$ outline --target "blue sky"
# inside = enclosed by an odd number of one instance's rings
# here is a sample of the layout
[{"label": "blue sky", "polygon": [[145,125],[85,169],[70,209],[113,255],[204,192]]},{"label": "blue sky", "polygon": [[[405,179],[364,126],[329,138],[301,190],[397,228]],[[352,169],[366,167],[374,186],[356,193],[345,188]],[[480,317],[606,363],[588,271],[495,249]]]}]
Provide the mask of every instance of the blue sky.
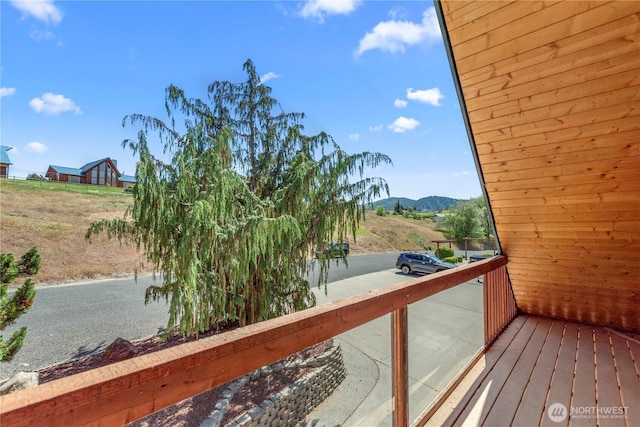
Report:
[{"label": "blue sky", "polygon": [[13,164],[9,174],[24,178],[31,173],[44,174],[49,165],[77,167],[104,157],[117,158],[119,171],[131,176],[135,171],[136,158],[120,145],[125,138],[135,138],[138,128],[120,126],[124,115],[139,113],[165,119],[164,90],[170,83],[183,88],[189,97],[205,98],[207,85],[215,80],[244,81],[242,65],[249,57],[286,112],[304,112],[306,134],[327,131],[346,152],[378,151],[388,155],[395,165],[376,168],[368,174],[385,177],[393,197],[420,198],[431,194],[465,199],[482,195],[435,14],[431,1],[310,1],[306,2],[232,1],[1,1],[0,144],[15,147],[8,153]]}]

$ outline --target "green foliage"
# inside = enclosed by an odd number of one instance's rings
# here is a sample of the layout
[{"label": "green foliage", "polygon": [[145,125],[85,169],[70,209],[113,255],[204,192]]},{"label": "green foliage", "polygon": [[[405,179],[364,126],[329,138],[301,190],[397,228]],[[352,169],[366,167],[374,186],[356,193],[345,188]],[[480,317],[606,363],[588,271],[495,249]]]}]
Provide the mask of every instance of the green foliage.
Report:
[{"label": "green foliage", "polygon": [[444,258],[445,263],[446,262],[453,263],[459,263],[463,261],[464,257],[462,256],[451,256]]},{"label": "green foliage", "polygon": [[31,279],[29,277],[21,287],[17,289],[11,297],[8,296],[8,284],[4,283],[0,285],[0,330],[4,330],[8,326],[12,324],[25,312],[32,306],[35,295],[34,285]]},{"label": "green foliage", "polygon": [[[21,257],[20,262],[16,262],[12,254],[0,254],[0,276],[2,280],[0,287],[0,331],[12,324],[23,314],[32,307],[36,292],[34,284],[29,277],[10,297],[8,293],[8,285],[14,281],[18,276],[36,275],[40,268],[40,257],[37,249],[33,247]],[[26,327],[22,327],[13,334],[7,342],[0,335],[0,362],[10,361],[22,346],[26,335]]]},{"label": "green foliage", "polygon": [[478,220],[480,223],[481,232],[479,237],[488,238],[494,235],[492,222],[486,201],[485,201],[484,197],[479,197],[470,199],[469,203],[475,206],[478,212]]},{"label": "green foliage", "polygon": [[20,271],[16,262],[12,254],[6,254],[2,253],[4,254],[0,254],[0,283],[12,283],[18,276]]},{"label": "green foliage", "polygon": [[400,215],[403,213],[403,209],[399,199],[397,199],[394,208],[394,213]]},{"label": "green foliage", "polygon": [[14,332],[11,337],[8,341],[4,341],[0,335],[0,362],[8,362],[12,360],[15,355],[21,348],[23,344],[26,337],[27,327],[22,327]]},{"label": "green foliage", "polygon": [[[147,288],[146,300],[170,299],[169,334],[177,327],[183,335],[198,334],[227,321],[249,324],[313,306],[315,301],[306,277],[312,268],[319,268],[318,285],[326,283],[330,259],[310,260],[308,255],[328,241],[347,241],[350,234],[354,240],[359,223],[364,217],[364,206],[389,188],[383,178],[364,178],[364,169],[391,162],[387,156],[377,153],[348,154],[326,133],[309,136],[303,134],[302,113],[283,113],[268,87],[263,84],[249,59],[243,66],[248,78],[243,83],[215,82],[208,87],[208,102],[186,97],[181,89],[171,85],[166,92],[167,123],[153,117],[134,115],[125,118],[124,123],[141,124],[137,140],[126,140],[123,144],[139,156],[133,205],[123,219],[98,221],[90,226],[86,238],[100,232],[124,242],[133,242],[162,273],[163,284]],[[150,132],[154,132],[172,158],[170,163],[164,163],[153,155],[148,144]],[[181,121],[179,132],[174,123]],[[355,175],[359,180],[350,182]]]},{"label": "green foliage", "polygon": [[435,252],[435,256],[436,256],[441,259],[446,259],[446,258],[454,256],[454,252],[453,249],[446,247],[439,247]]},{"label": "green foliage", "polygon": [[376,209],[376,215],[384,217],[387,216],[388,212],[387,211],[384,207],[380,206],[379,205]]},{"label": "green foliage", "polygon": [[41,265],[41,259],[36,247],[32,247],[29,251],[22,255],[20,262],[18,264],[21,274],[30,276],[35,275],[39,272]]},{"label": "green foliage", "polygon": [[389,211],[393,211],[398,201],[402,207],[409,206],[413,207],[417,211],[428,211],[437,212],[445,210],[457,203],[459,199],[448,198],[450,197],[434,196],[427,196],[429,197],[424,197],[417,200],[407,198],[395,197],[376,201],[372,203],[372,208],[377,208],[378,206],[382,206]]},{"label": "green foliage", "polygon": [[46,179],[44,176],[36,174],[37,173],[30,173],[26,178],[26,180],[41,181],[45,181]]},{"label": "green foliage", "polygon": [[406,210],[403,212],[403,217],[409,219],[411,219],[422,220],[422,216],[414,211]]},{"label": "green foliage", "polygon": [[472,199],[472,201],[466,202],[459,202],[454,208],[450,208],[450,212],[445,217],[444,221],[452,238],[460,240],[466,237],[475,238],[486,237],[487,233],[485,218],[488,218],[485,207],[483,211],[479,202],[473,202],[478,199]]}]

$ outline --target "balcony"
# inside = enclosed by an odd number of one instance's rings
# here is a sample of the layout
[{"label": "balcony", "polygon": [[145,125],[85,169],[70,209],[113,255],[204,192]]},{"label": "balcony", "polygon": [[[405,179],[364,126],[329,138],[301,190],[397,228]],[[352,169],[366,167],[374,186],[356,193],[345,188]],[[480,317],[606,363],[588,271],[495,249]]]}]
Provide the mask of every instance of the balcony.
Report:
[{"label": "balcony", "polygon": [[[639,378],[640,342],[636,337],[611,329],[524,315],[517,316],[506,273],[507,258],[499,256],[434,275],[419,278],[222,334],[212,339],[189,343],[65,378],[2,397],[0,413],[2,424],[13,426],[44,425],[122,425],[243,375],[257,368],[390,313],[391,317],[392,369],[393,422],[395,426],[418,425],[455,425],[473,421],[474,425],[505,425],[540,420],[540,424],[550,421],[546,413],[550,404],[561,403],[567,408],[591,408],[601,418],[576,418],[579,414],[568,414],[564,423],[594,425],[606,415],[603,411],[627,411],[618,419],[624,425],[637,425],[640,421],[637,403],[640,399],[640,382]],[[485,347],[430,407],[420,408],[421,416],[414,421],[408,418],[407,305],[473,279],[484,274]]]}]

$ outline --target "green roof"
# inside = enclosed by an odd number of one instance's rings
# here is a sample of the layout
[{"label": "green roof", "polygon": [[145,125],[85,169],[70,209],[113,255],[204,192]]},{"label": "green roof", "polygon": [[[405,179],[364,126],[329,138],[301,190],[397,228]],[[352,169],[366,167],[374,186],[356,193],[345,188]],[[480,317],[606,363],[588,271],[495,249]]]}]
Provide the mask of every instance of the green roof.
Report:
[{"label": "green roof", "polygon": [[8,155],[7,152],[13,148],[14,147],[6,146],[0,146],[0,163],[3,164],[12,164]]},{"label": "green roof", "polygon": [[50,169],[51,167],[55,172],[63,174],[81,176],[83,173],[82,169],[66,167],[62,166],[50,165]]}]

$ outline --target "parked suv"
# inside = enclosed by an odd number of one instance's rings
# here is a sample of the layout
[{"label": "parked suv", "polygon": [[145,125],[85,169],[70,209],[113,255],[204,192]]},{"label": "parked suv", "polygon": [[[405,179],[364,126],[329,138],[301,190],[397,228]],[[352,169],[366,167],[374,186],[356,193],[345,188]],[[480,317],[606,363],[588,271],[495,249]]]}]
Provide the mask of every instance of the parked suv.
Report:
[{"label": "parked suv", "polygon": [[396,262],[396,268],[400,269],[403,274],[420,273],[432,273],[456,267],[454,264],[448,263],[432,255],[424,253],[401,253]]}]

